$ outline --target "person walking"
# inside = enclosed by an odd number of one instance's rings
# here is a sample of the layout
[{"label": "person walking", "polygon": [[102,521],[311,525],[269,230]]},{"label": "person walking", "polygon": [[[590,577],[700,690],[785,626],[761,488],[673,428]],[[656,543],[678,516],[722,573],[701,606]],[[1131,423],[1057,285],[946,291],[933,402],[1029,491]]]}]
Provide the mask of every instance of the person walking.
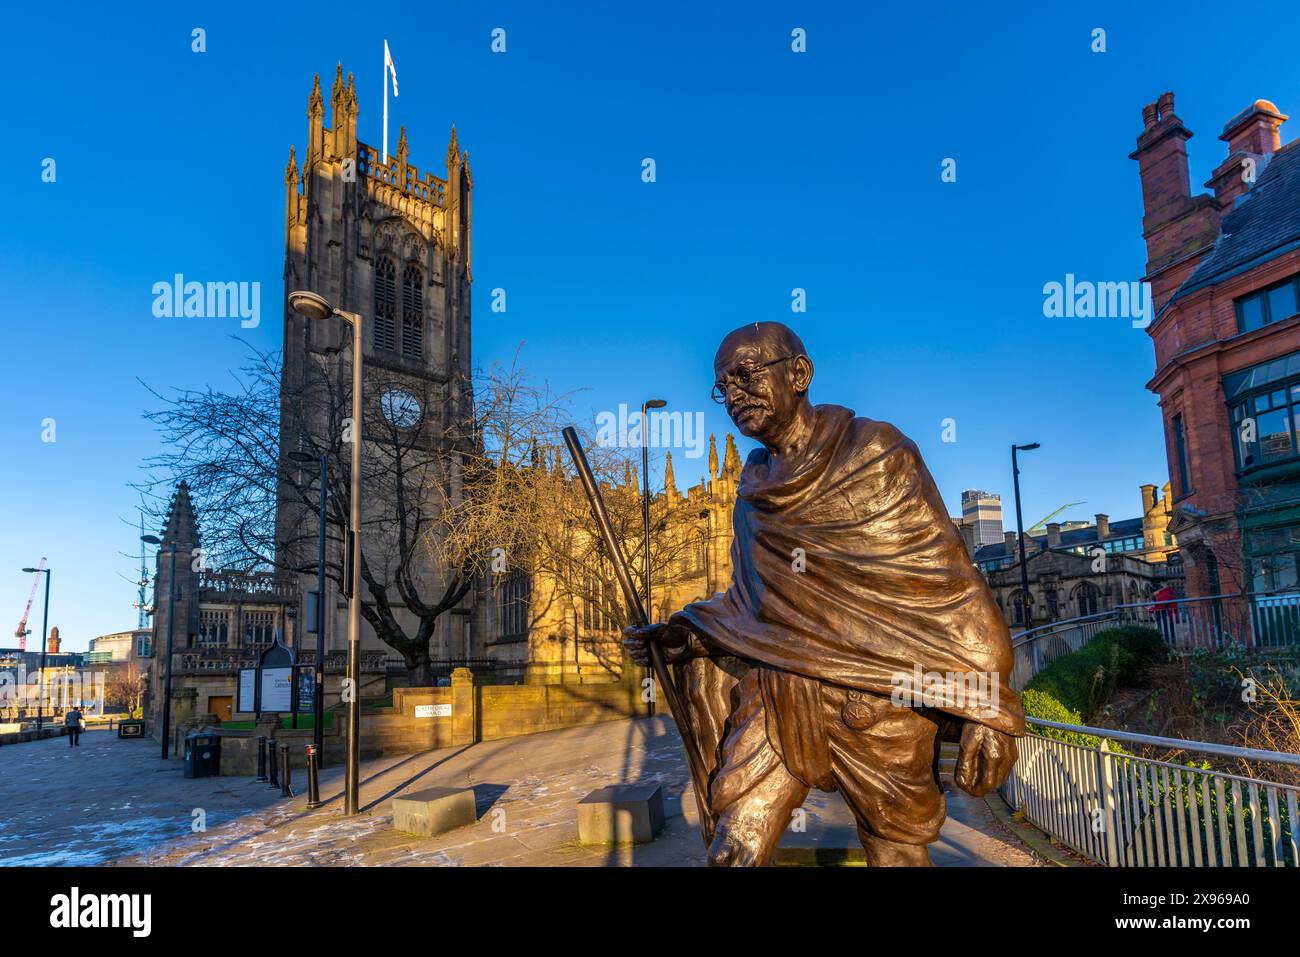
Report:
[{"label": "person walking", "polygon": [[79,739],[83,728],[82,715],[78,707],[74,707],[65,713],[65,724],[68,730],[68,734],[70,747],[79,746]]},{"label": "person walking", "polygon": [[1172,647],[1176,644],[1176,628],[1178,609],[1176,602],[1176,592],[1170,585],[1166,584],[1155,592],[1152,597],[1154,602],[1147,610],[1153,616],[1165,642]]}]

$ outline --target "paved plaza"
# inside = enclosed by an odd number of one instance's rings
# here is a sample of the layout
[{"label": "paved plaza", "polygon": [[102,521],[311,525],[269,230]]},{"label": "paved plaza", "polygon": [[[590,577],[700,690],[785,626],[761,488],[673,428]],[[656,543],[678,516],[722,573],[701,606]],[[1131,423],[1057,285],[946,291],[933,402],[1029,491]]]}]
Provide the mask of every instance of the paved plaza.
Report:
[{"label": "paved plaza", "polygon": [[[661,715],[367,761],[362,765],[361,814],[348,820],[340,815],[342,768],[322,772],[322,808],[305,808],[305,775],[296,772],[294,799],[246,777],[184,779],[179,760],[162,761],[153,741],[120,740],[109,731],[88,732],[77,750],[61,738],[0,748],[0,789],[6,812],[0,822],[0,864],[259,865],[701,866],[703,862],[695,809],[680,744],[671,720]],[[662,785],[668,822],[653,844],[626,847],[593,847],[578,845],[576,805],[590,790],[629,781]],[[937,864],[955,866],[1027,866],[1039,863],[1035,855],[997,821],[985,802],[948,790],[949,818],[932,852]],[[433,786],[473,787],[479,818],[475,824],[430,839],[392,831],[392,798]],[[791,848],[826,843],[854,846],[852,822],[838,796],[815,793],[808,799],[808,832],[786,835]],[[206,818],[206,831],[194,832],[196,809]]]}]

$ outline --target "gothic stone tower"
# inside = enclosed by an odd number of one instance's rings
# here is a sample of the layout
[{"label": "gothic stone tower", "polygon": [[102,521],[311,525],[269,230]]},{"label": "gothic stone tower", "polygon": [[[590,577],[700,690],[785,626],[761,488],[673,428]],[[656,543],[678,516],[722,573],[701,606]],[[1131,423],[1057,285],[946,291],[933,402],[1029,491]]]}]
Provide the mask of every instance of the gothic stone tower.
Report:
[{"label": "gothic stone tower", "polygon": [[[187,482],[181,481],[170,503],[160,545],[155,553],[153,635],[154,662],[149,669],[149,698],[152,715],[152,733],[157,738],[161,732],[161,707],[163,682],[166,667],[169,631],[173,650],[177,654],[190,646],[192,637],[198,630],[198,593],[200,578],[195,559],[200,543],[199,530]],[[172,729],[176,727],[176,700],[172,700]],[[174,594],[174,600],[169,603],[169,594]]]},{"label": "gothic stone tower", "polygon": [[[350,403],[351,331],[341,319],[308,320],[288,309],[288,292],[301,289],[317,292],[339,308],[363,315],[364,400],[363,545],[369,570],[392,579],[394,545],[375,530],[397,513],[394,489],[369,470],[383,471],[383,443],[396,437],[427,453],[446,438],[453,424],[468,413],[470,360],[471,175],[467,153],[461,153],[453,127],[446,157],[447,177],[441,178],[412,166],[404,127],[394,154],[382,163],[379,150],[358,140],[358,100],[351,73],[345,85],[340,65],[331,90],[332,128],[326,127],[319,75],[310,94],[308,141],[300,173],[293,148],[286,169],[285,297],[281,454],[302,448],[301,429],[311,430],[315,446],[330,445],[329,432],[340,429],[337,411],[310,407],[294,418],[291,407],[305,395],[321,405],[308,383],[325,375]],[[281,495],[276,528],[282,548],[295,550],[302,560],[301,592],[315,589],[316,511]],[[440,617],[430,648],[433,657],[468,655],[469,619],[463,608]],[[346,647],[346,616],[332,580],[326,594],[328,649]],[[419,558],[415,574],[425,599],[443,594],[429,561]],[[411,635],[413,621],[393,590],[393,613]],[[327,564],[337,565],[341,551],[336,527],[331,529]],[[363,619],[363,647],[386,649]],[[347,481],[336,472],[330,479],[334,490]],[[345,463],[348,451],[333,443]]]}]

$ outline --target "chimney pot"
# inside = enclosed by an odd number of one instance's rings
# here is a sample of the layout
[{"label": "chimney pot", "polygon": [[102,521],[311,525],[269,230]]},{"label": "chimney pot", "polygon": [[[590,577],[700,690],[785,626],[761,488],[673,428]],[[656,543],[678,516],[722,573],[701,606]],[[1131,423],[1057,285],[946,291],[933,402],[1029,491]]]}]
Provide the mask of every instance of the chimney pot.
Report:
[{"label": "chimney pot", "polygon": [[1259,156],[1272,154],[1280,148],[1280,126],[1288,117],[1282,114],[1271,101],[1259,99],[1227,122],[1219,138],[1228,143],[1229,154],[1241,152],[1249,153]]},{"label": "chimney pot", "polygon": [[1227,122],[1219,138],[1228,144],[1228,156],[1215,170],[1205,185],[1214,190],[1215,199],[1222,209],[1230,209],[1241,196],[1249,191],[1251,185],[1243,179],[1242,170],[1245,163],[1253,161],[1257,176],[1280,146],[1280,126],[1287,119],[1269,100],[1258,100]]}]

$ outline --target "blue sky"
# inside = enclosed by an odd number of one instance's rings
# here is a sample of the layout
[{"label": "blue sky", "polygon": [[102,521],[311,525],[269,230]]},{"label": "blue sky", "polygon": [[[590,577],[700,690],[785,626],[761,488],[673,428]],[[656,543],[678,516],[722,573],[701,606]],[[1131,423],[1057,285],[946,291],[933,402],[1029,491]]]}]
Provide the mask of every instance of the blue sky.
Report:
[{"label": "blue sky", "polygon": [[[813,397],[893,422],[918,442],[953,513],[968,486],[1004,493],[1010,518],[1009,443],[1042,442],[1024,462],[1025,519],[1031,523],[1066,502],[1085,501],[1066,517],[1138,515],[1140,483],[1167,481],[1157,405],[1143,386],[1153,371],[1150,339],[1123,319],[1044,319],[1042,285],[1065,277],[1136,281],[1145,265],[1135,147],[1143,104],[1170,88],[1192,139],[1192,184],[1202,184],[1226,152],[1216,137],[1226,119],[1258,97],[1272,98],[1284,114],[1300,111],[1294,57],[1295,9],[1273,8],[1268,27],[1208,4],[946,5],[751,3],[725,14],[696,3],[643,5],[459,4],[367,9],[351,4],[96,5],[24,6],[6,12],[0,42],[6,76],[0,283],[9,316],[0,434],[9,455],[0,476],[0,626],[11,633],[31,583],[19,570],[46,555],[54,571],[50,618],[74,651],[98,634],[133,626],[134,493],[128,486],[158,441],[140,411],[154,404],[137,379],[159,388],[219,385],[241,356],[236,333],[261,346],[279,347],[285,164],[290,144],[304,150],[312,73],[328,87],[337,61],[357,75],[362,140],[380,142],[382,39],[390,40],[402,94],[390,103],[390,145],[406,124],[413,163],[440,175],[452,122],[474,166],[475,362],[508,358],[521,340],[531,372],[561,391],[583,388],[575,407],[584,416],[659,394],[721,435],[730,425],[708,398],[713,350],[723,333],[749,320],[787,320],[800,332],[817,366]],[[176,274],[262,283],[262,325],[241,332],[237,320],[154,318],[151,285]],[[679,486],[697,480],[704,462],[674,455]],[[507,290],[508,312],[489,311],[490,289]],[[807,289],[808,312],[790,313],[792,288]],[[806,28],[808,53],[790,52],[792,28]],[[191,53],[192,28],[206,29],[207,53]],[[506,29],[506,54],[491,53],[491,30]],[[641,182],[642,158],[656,159],[657,183]],[[1090,52],[1093,28],[1106,29],[1106,53]],[[941,162],[957,160],[957,182],[941,183]],[[957,420],[957,442],[941,442],[942,420]],[[56,159],[57,182],[41,182],[44,158]],[[43,419],[55,419],[57,441],[41,442]]]}]

